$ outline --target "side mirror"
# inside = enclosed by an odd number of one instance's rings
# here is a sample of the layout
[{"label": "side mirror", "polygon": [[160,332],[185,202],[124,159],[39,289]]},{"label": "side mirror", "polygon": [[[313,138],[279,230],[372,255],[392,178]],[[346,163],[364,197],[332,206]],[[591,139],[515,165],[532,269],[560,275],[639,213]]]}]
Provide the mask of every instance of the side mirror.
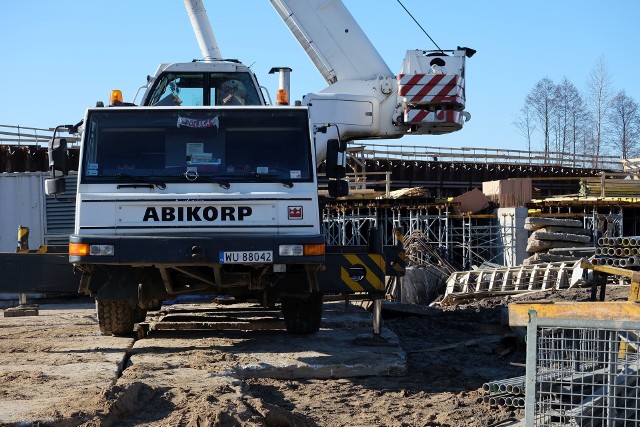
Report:
[{"label": "side mirror", "polygon": [[327,141],[326,172],[328,180],[328,188],[329,196],[334,198],[337,197],[347,196],[349,192],[348,182],[344,179],[346,176],[346,142],[335,139],[331,139]]},{"label": "side mirror", "polygon": [[57,177],[59,178],[47,179],[45,181],[45,195],[52,195],[63,194],[66,190],[66,181],[64,177]]},{"label": "side mirror", "polygon": [[48,149],[49,167],[51,174],[51,179],[45,180],[45,194],[50,195],[63,194],[66,190],[66,182],[64,177],[68,174],[68,169],[67,160],[68,156],[67,149],[67,140],[64,138],[52,138],[49,143]]},{"label": "side mirror", "polygon": [[327,141],[326,170],[326,174],[329,179],[341,179],[346,177],[346,144],[344,141],[340,141],[336,139],[331,139]]},{"label": "side mirror", "polygon": [[51,172],[52,178],[68,175],[68,171],[67,160],[68,156],[67,147],[67,142],[66,138],[53,138],[49,143],[48,149],[49,163],[49,168]]}]

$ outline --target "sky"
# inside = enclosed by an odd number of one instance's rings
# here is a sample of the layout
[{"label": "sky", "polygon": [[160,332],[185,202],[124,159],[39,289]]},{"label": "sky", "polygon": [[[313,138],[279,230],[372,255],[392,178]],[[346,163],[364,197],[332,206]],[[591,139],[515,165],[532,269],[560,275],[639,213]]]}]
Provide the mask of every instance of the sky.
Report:
[{"label": "sky", "polygon": [[[446,50],[465,45],[478,51],[466,64],[466,109],[472,116],[460,131],[448,135],[426,136],[408,136],[387,142],[394,145],[441,147],[471,147],[506,150],[526,150],[526,143],[513,124],[527,95],[538,81],[546,77],[558,84],[566,76],[581,92],[599,57],[603,57],[613,81],[613,92],[625,90],[627,95],[640,102],[640,84],[637,79],[640,60],[635,45],[639,37],[640,0],[622,0],[613,3],[591,0],[459,0],[455,2],[436,2],[424,0],[400,0],[439,47]],[[136,92],[163,62],[187,62],[202,57],[183,3],[179,0],[34,0],[30,2],[3,2],[0,32],[0,125],[46,128],[80,122],[87,108],[99,101],[107,103],[111,89],[122,89],[126,101],[132,101]],[[279,77],[267,73],[274,66],[290,66],[292,99],[301,99],[304,94],[323,90],[327,84],[267,0],[203,0],[223,57],[239,59],[256,73],[260,84],[268,88],[274,100]],[[393,72],[399,72],[407,49],[437,49],[396,0],[342,0]],[[534,142],[534,149],[542,147],[539,136]]]}]

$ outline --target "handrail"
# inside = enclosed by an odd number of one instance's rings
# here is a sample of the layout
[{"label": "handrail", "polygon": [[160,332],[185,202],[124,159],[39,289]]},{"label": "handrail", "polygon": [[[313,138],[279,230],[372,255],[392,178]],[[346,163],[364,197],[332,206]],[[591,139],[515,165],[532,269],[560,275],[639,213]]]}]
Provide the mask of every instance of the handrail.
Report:
[{"label": "handrail", "polygon": [[380,159],[416,161],[461,162],[483,163],[492,164],[496,163],[503,164],[535,165],[582,168],[593,168],[613,170],[621,170],[624,160],[618,156],[597,155],[577,153],[571,154],[560,152],[545,152],[508,149],[503,149],[464,147],[457,148],[453,147],[442,147],[395,145],[367,142],[366,144],[356,142],[349,145],[348,150],[353,157],[367,159]]},{"label": "handrail", "polygon": [[[48,128],[50,129],[10,125],[4,125],[0,124],[0,144],[23,146],[21,145],[32,145],[47,146],[49,141],[53,135],[54,128]],[[74,135],[69,135],[64,137],[67,138],[69,144],[77,144],[79,141],[79,137]]]},{"label": "handrail", "polygon": [[[354,173],[347,173],[347,179],[350,191],[350,192],[367,191],[367,185],[374,185],[385,184],[385,197],[389,198],[391,189],[391,172],[356,172]],[[384,179],[378,180],[369,180],[368,177],[376,175],[384,175]],[[319,183],[318,186],[319,190],[326,190],[328,186],[326,183]],[[325,173],[318,173],[319,178],[327,177]]]}]

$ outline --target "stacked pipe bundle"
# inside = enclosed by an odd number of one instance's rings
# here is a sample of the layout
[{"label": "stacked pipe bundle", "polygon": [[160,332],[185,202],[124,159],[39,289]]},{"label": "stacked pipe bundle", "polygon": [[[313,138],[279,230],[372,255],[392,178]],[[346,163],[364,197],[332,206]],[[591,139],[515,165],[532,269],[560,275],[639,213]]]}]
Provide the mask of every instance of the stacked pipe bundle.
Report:
[{"label": "stacked pipe bundle", "polygon": [[576,257],[557,254],[559,249],[577,249],[590,247],[592,230],[584,228],[582,221],[575,219],[547,218],[548,217],[529,217],[525,219],[524,229],[531,231],[527,244],[526,251],[535,254],[524,261],[526,265],[538,262],[551,262],[575,260]]},{"label": "stacked pipe bundle", "polygon": [[523,376],[488,382],[483,384],[482,388],[484,392],[483,401],[491,406],[524,407],[525,405],[525,395],[524,397],[526,377]]},{"label": "stacked pipe bundle", "polygon": [[595,250],[596,257],[593,261],[594,264],[601,265],[607,265],[625,268],[630,267],[636,267],[640,266],[640,236],[628,236],[626,237],[602,237],[598,239],[598,246]]}]

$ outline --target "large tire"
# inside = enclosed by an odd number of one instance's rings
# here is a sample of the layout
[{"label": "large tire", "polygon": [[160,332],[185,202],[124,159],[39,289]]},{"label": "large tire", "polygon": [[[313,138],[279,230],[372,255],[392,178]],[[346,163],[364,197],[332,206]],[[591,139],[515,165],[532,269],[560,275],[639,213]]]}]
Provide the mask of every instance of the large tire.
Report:
[{"label": "large tire", "polygon": [[289,296],[281,298],[281,304],[287,332],[294,334],[312,334],[316,332],[320,329],[322,314],[323,303],[322,294],[318,292],[314,292],[304,296],[296,297]]},{"label": "large tire", "polygon": [[135,321],[135,315],[134,311],[126,300],[118,300],[96,299],[96,309],[100,331],[104,335],[127,335],[132,333]]}]

